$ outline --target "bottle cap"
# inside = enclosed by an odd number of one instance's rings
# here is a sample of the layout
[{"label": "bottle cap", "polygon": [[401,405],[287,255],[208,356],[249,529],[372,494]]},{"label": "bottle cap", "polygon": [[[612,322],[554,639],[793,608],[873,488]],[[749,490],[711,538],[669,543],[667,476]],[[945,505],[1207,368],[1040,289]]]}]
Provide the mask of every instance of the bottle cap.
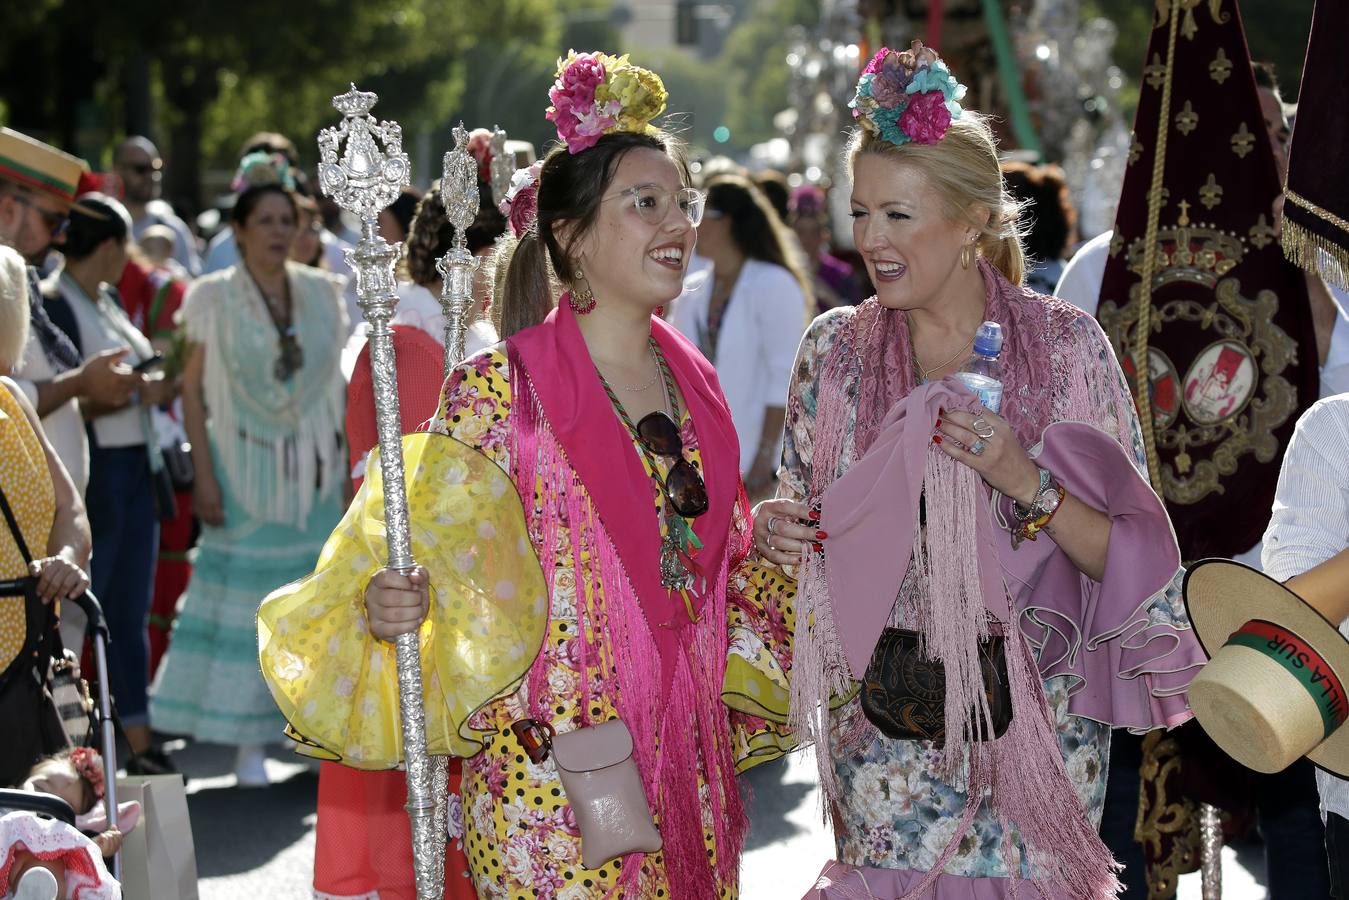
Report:
[{"label": "bottle cap", "polygon": [[984,356],[995,356],[999,355],[1003,342],[1003,336],[1001,327],[997,322],[987,321],[980,325],[976,333],[973,345],[974,352]]}]

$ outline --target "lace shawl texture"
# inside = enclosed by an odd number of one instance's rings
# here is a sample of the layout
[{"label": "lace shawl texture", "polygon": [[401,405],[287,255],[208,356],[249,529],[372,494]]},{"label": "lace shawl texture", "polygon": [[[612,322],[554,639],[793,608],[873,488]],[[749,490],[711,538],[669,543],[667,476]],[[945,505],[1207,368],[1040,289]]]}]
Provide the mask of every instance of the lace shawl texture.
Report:
[{"label": "lace shawl texture", "polygon": [[[987,789],[993,807],[1006,827],[1018,829],[1029,850],[1036,872],[1082,897],[1106,896],[1116,887],[1110,855],[1082,814],[1061,757],[1031,649],[1014,622],[1005,588],[998,608],[986,610],[1000,621],[1008,643],[1008,666],[1016,715],[1006,737],[993,743],[974,740],[989,720],[977,658],[978,641],[989,633],[979,569],[980,528],[989,518],[979,475],[930,446],[926,457],[924,476],[928,529],[916,529],[914,560],[924,590],[908,612],[929,653],[944,663],[947,679],[946,718],[949,724],[945,757],[946,775],[969,792],[963,825],[915,894],[927,889],[953,855]],[[1089,422],[1117,440],[1130,433],[1128,396],[1108,365],[1083,358],[1084,347],[1072,330],[1081,313],[1060,301],[1042,297],[1011,284],[984,260],[979,261],[987,291],[985,318],[1004,325],[1004,396],[1002,412],[1023,446],[1033,446],[1050,422],[1064,420]],[[809,481],[810,499],[816,499],[873,444],[891,407],[915,388],[912,351],[904,314],[883,308],[873,299],[860,306],[828,355],[819,361],[815,445]],[[822,748],[829,696],[848,689],[851,677],[836,636],[822,563],[813,559],[806,565],[801,585],[793,684],[793,725]],[[841,461],[850,407],[856,403],[855,443],[850,459]],[[821,779],[827,798],[837,791],[830,764],[821,759]],[[844,737],[856,739],[858,730],[850,727]]]},{"label": "lace shawl texture", "polygon": [[303,527],[317,497],[325,496],[346,477],[346,458],[340,437],[344,431],[345,391],[338,367],[341,348],[346,340],[346,317],[333,278],[288,263],[287,274],[292,292],[293,320],[305,361],[288,388],[276,380],[273,370],[279,351],[278,337],[263,300],[241,265],[197,280],[188,291],[181,311],[188,339],[205,347],[204,393],[210,419],[215,457],[227,477],[229,490],[251,519]]}]

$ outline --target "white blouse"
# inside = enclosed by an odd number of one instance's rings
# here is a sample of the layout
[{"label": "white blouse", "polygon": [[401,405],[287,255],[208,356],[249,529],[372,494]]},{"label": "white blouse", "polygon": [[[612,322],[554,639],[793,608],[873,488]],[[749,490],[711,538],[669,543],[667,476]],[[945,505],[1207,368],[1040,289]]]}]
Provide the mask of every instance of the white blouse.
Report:
[{"label": "white blouse", "polygon": [[[736,428],[740,446],[741,476],[748,475],[757,454],[767,408],[786,406],[788,386],[799,343],[813,311],[807,310],[805,296],[793,275],[786,268],[764,261],[746,259],[723,314],[712,358]],[[681,332],[706,352],[709,309],[713,284],[711,266],[696,256],[682,294],[675,302],[669,321]],[[775,470],[781,450],[781,434],[772,449]]]}]

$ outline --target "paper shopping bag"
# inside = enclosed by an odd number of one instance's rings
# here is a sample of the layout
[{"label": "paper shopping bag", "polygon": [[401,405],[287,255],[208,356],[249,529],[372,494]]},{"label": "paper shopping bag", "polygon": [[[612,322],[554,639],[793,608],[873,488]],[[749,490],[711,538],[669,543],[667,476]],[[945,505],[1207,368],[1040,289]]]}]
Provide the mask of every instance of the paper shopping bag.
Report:
[{"label": "paper shopping bag", "polygon": [[132,776],[117,779],[118,800],[138,800],[143,808],[140,822],[124,839],[121,852],[122,884],[125,897],[141,900],[198,900],[197,872],[193,839],[182,775]]}]

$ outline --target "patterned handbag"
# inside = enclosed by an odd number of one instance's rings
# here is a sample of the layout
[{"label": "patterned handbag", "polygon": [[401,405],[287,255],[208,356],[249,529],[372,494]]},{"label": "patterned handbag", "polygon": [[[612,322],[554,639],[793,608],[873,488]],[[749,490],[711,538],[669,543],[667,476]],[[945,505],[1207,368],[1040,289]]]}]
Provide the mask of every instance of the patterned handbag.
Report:
[{"label": "patterned handbag", "polygon": [[[931,741],[938,746],[944,745],[946,726],[944,715],[946,686],[944,667],[939,660],[926,658],[920,651],[917,631],[885,627],[874,650],[863,679],[860,700],[864,715],[883,734],[893,739]],[[994,739],[1006,733],[1013,715],[1003,636],[994,634],[979,643],[979,661],[992,722]]]}]

